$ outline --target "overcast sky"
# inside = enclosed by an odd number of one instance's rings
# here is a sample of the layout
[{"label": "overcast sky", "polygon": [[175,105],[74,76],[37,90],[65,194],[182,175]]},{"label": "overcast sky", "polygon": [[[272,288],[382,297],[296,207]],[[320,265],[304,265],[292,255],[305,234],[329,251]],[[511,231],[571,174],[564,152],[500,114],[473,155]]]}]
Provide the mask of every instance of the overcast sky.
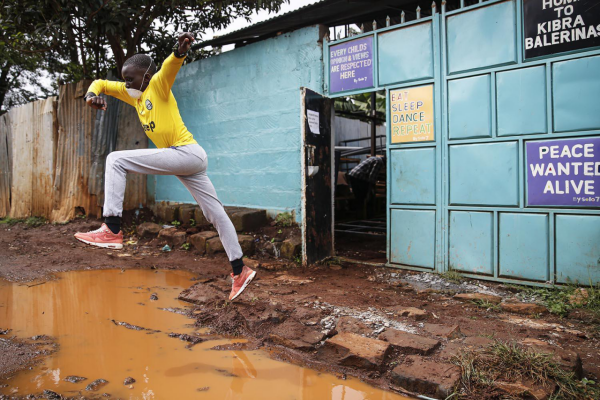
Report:
[{"label": "overcast sky", "polygon": [[214,34],[221,35],[241,29],[245,27],[274,17],[297,9],[304,6],[318,2],[320,0],[290,0],[290,2],[282,5],[279,13],[269,13],[266,11],[254,12],[251,18],[252,20],[249,24],[243,17],[236,20],[225,29],[213,33],[209,32],[203,40],[208,40],[212,38]]}]

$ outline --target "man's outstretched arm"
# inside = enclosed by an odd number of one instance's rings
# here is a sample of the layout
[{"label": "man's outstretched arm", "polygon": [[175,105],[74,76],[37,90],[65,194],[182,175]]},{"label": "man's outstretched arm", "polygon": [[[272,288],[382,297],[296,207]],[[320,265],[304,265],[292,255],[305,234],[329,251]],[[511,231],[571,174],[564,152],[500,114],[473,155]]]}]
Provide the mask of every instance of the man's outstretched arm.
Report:
[{"label": "man's outstretched arm", "polygon": [[90,86],[85,96],[86,103],[92,108],[97,109],[106,110],[107,105],[106,100],[98,96],[103,93],[109,95],[125,102],[130,105],[134,106],[133,100],[127,92],[125,83],[105,80],[94,80]]},{"label": "man's outstretched arm", "polygon": [[154,76],[152,80],[155,81],[156,87],[164,97],[168,97],[175,80],[177,74],[182,65],[186,55],[191,45],[195,40],[192,34],[186,32],[179,36],[177,49],[164,61],[159,72]]}]

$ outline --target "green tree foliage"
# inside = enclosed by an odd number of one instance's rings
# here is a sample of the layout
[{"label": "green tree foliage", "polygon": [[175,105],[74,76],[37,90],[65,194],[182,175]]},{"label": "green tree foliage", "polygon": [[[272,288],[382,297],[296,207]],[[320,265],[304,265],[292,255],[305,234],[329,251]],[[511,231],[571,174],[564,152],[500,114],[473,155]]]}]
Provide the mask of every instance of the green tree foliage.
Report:
[{"label": "green tree foliage", "polygon": [[[205,31],[222,29],[239,17],[249,19],[255,10],[279,11],[281,4],[289,0],[2,0],[0,11],[0,64],[2,74],[0,81],[0,99],[6,103],[5,98],[14,98],[16,103],[31,100],[21,90],[24,85],[20,76],[26,70],[34,80],[44,70],[52,77],[60,77],[66,81],[75,81],[85,78],[105,77],[112,68],[118,77],[124,61],[135,53],[145,53],[154,57],[159,64],[170,52],[179,32],[193,32],[200,41]],[[206,52],[196,51],[190,58],[206,57]],[[14,95],[17,91],[22,97]]]}]

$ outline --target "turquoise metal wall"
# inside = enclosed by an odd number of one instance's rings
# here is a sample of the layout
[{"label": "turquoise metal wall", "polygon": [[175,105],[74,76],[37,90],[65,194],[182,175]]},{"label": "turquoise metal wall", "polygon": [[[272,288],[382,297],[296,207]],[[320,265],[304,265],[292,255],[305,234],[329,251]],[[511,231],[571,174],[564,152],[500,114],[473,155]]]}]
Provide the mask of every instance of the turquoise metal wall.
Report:
[{"label": "turquoise metal wall", "polygon": [[600,109],[596,100],[600,89],[600,51],[595,49],[527,60],[523,59],[522,0],[491,0],[450,12],[435,13],[432,17],[382,29],[357,37],[374,35],[374,87],[352,92],[330,94],[336,96],[382,89],[390,90],[427,84],[434,84],[435,140],[430,142],[398,144],[388,143],[388,261],[390,266],[442,272],[451,268],[466,275],[491,280],[537,284],[600,282],[600,208],[594,207],[558,206],[528,206],[526,148],[528,142],[563,139],[600,137]]},{"label": "turquoise metal wall", "polygon": [[[301,168],[300,157],[301,135],[300,86],[323,92],[322,50],[319,40],[319,27],[306,28],[239,48],[220,55],[188,64],[182,68],[172,89],[184,121],[198,142],[207,151],[209,162],[208,173],[222,202],[227,205],[276,210],[296,211],[297,219],[300,219],[301,185]],[[174,176],[156,176],[156,201],[194,202],[193,198]]]}]

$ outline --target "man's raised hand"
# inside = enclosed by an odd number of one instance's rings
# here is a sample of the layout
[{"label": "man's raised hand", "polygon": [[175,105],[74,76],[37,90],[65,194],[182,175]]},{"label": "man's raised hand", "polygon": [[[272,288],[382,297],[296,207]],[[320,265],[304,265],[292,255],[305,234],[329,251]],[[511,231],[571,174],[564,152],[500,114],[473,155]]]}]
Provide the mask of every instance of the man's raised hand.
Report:
[{"label": "man's raised hand", "polygon": [[107,104],[105,99],[99,96],[88,96],[87,98],[86,96],[86,101],[87,105],[95,109],[100,110],[106,110],[107,108]]},{"label": "man's raised hand", "polygon": [[178,37],[178,41],[179,45],[178,52],[181,54],[186,54],[189,49],[191,45],[191,43],[195,41],[195,39],[191,33],[187,32],[184,33]]}]

